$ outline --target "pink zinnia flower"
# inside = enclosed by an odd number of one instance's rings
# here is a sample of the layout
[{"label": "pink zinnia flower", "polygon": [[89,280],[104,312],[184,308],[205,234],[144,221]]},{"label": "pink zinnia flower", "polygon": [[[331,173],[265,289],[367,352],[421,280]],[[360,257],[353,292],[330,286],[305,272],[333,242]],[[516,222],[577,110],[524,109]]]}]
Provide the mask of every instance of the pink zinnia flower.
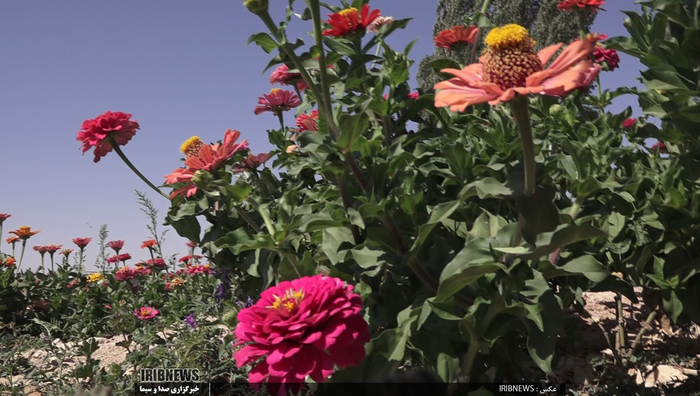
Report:
[{"label": "pink zinnia flower", "polygon": [[183,263],[181,262],[187,263],[192,260],[197,260],[202,258],[202,256],[198,255],[193,255],[195,256],[189,255],[187,255],[182,257],[177,261]]},{"label": "pink zinnia flower", "polygon": [[2,225],[5,220],[11,217],[11,215],[6,213],[0,213],[0,225]]},{"label": "pink zinnia flower", "polygon": [[622,122],[622,127],[626,129],[630,129],[636,124],[637,120],[637,118],[628,118]]},{"label": "pink zinnia flower", "polygon": [[120,281],[125,281],[133,278],[137,275],[135,269],[128,267],[121,267],[115,274],[115,280]]},{"label": "pink zinnia flower", "polygon": [[314,110],[309,114],[300,114],[296,119],[297,132],[309,131],[318,131],[318,125],[317,127],[318,117],[318,110]]},{"label": "pink zinnia flower", "polygon": [[558,10],[563,11],[574,11],[578,9],[585,9],[591,12],[597,12],[598,9],[605,11],[601,6],[605,5],[605,0],[561,0],[557,5]]},{"label": "pink zinnia flower", "polygon": [[112,309],[111,305],[107,304],[105,306],[106,309],[110,310]]},{"label": "pink zinnia flower", "polygon": [[56,245],[52,244],[44,247],[46,251],[47,252],[51,254],[52,254],[61,249],[62,247],[62,245]]},{"label": "pink zinnia flower", "polygon": [[380,10],[376,9],[370,12],[370,7],[368,4],[364,4],[359,12],[356,8],[351,7],[329,15],[330,20],[327,20],[327,24],[331,26],[331,28],[323,31],[323,36],[344,36],[359,32],[364,33],[365,29],[380,16],[381,12]]},{"label": "pink zinnia flower", "polygon": [[620,60],[619,56],[616,50],[612,49],[607,49],[603,48],[599,43],[594,49],[593,53],[595,61],[600,64],[605,63],[609,71],[613,71],[614,69],[619,68],[619,64]]},{"label": "pink zinnia flower", "polygon": [[300,92],[301,91],[308,89],[308,85],[306,83],[303,79],[300,73],[290,73],[288,65],[282,64],[276,68],[271,75],[269,80],[271,84],[289,85],[292,86],[296,85]]},{"label": "pink zinnia flower", "polygon": [[83,154],[91,148],[95,146],[94,155],[94,162],[96,163],[109,152],[113,150],[110,140],[112,139],[118,145],[125,145],[135,134],[140,127],[136,121],[130,121],[131,114],[108,111],[94,119],[87,120],[83,122],[81,129],[78,133],[77,140],[81,141]]},{"label": "pink zinnia flower", "polygon": [[209,274],[211,273],[211,269],[209,265],[194,265],[196,266],[191,266],[185,269],[185,271],[188,275],[205,274]]},{"label": "pink zinnia flower", "polygon": [[185,195],[188,197],[197,193],[197,187],[192,184],[192,179],[197,170],[207,171],[210,172],[218,168],[238,151],[248,149],[248,143],[246,139],[237,144],[236,141],[240,135],[239,131],[228,129],[225,134],[223,144],[218,143],[213,145],[208,145],[202,144],[197,155],[193,155],[186,159],[185,164],[187,168],[178,168],[170,174],[166,176],[166,184],[173,184],[183,182],[188,184],[173,191],[170,196],[171,199],[178,195]]},{"label": "pink zinnia flower", "polygon": [[287,111],[300,105],[301,103],[299,99],[295,93],[291,91],[286,91],[279,88],[273,88],[269,94],[265,94],[261,97],[259,97],[258,106],[255,107],[254,114],[258,115],[264,112],[269,111],[278,116],[281,112]]},{"label": "pink zinnia flower", "polygon": [[478,28],[474,26],[470,26],[466,27],[462,25],[458,25],[450,29],[441,30],[434,39],[435,46],[446,49],[454,49],[460,46],[474,43],[478,32]]},{"label": "pink zinnia flower", "polygon": [[197,247],[197,244],[193,242],[189,241],[186,244],[187,247],[193,249]]},{"label": "pink zinnia flower", "polygon": [[38,252],[43,255],[44,254],[48,251],[47,250],[45,246],[34,246],[33,249],[34,250]]},{"label": "pink zinnia flower", "polygon": [[155,258],[154,260],[152,259],[148,259],[146,263],[149,266],[162,267],[166,267],[167,265],[164,259],[160,258]]},{"label": "pink zinnia flower", "polygon": [[116,241],[112,241],[108,242],[108,246],[114,250],[118,250],[123,248],[124,244],[124,241],[122,240],[114,240]]},{"label": "pink zinnia flower", "polygon": [[360,314],[362,302],[360,296],[352,292],[353,286],[345,284],[342,280],[321,275],[283,282],[262,292],[261,297],[252,307],[242,309],[237,316],[239,322],[234,332],[238,341],[234,346],[246,344],[234,355],[238,368],[265,358],[254,366],[249,375],[249,382],[255,386],[267,380],[267,388],[271,394],[286,395],[290,389],[294,394],[299,392],[308,375],[319,384],[332,374],[335,366],[346,367],[359,364],[365,356],[365,344],[371,340],[368,325]]},{"label": "pink zinnia flower", "polygon": [[658,142],[651,146],[651,151],[658,151],[661,153],[667,153],[667,149],[665,144],[662,142]]},{"label": "pink zinnia flower", "polygon": [[150,268],[139,265],[138,265],[135,270],[135,275],[139,276],[144,275],[150,275],[152,272]]},{"label": "pink zinnia flower", "polygon": [[136,309],[134,313],[137,318],[141,320],[147,320],[152,318],[156,316],[160,312],[156,309],[151,307],[141,307],[140,309]]},{"label": "pink zinnia flower", "polygon": [[[533,42],[526,29],[518,25],[513,24],[494,29],[484,39],[488,47],[478,63],[469,65],[461,70],[448,68],[440,71],[456,75],[452,79],[436,84],[435,106],[440,107],[449,106],[452,111],[464,111],[468,106],[485,102],[494,105],[514,99],[516,95],[540,94],[554,96],[561,96],[575,89],[588,86],[599,72],[600,66],[592,63],[589,56],[595,44],[589,40],[581,40],[571,43],[549,66],[545,68],[552,56],[561,48],[563,44],[556,44],[545,48],[538,53],[534,52]],[[507,65],[519,65],[513,67]]]},{"label": "pink zinnia flower", "polygon": [[268,153],[263,153],[256,155],[250,154],[249,157],[240,162],[242,163],[234,165],[233,169],[233,173],[240,173],[246,171],[252,171],[265,162],[272,156]]},{"label": "pink zinnia flower", "polygon": [[92,238],[75,238],[71,241],[74,243],[81,249],[83,249],[90,243]]}]

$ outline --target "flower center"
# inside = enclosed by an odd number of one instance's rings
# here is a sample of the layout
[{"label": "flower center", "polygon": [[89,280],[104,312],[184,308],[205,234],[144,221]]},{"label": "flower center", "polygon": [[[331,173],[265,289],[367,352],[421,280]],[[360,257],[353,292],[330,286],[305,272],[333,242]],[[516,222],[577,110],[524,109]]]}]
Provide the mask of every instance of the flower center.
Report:
[{"label": "flower center", "polygon": [[298,308],[302,300],[303,300],[304,294],[302,290],[295,291],[292,289],[288,289],[285,295],[281,297],[274,295],[275,301],[269,306],[267,308],[278,310],[282,309],[286,309],[287,314],[292,314],[294,310]]},{"label": "flower center", "polygon": [[274,95],[272,94],[277,94],[277,93],[282,91],[282,89],[280,88],[275,88],[271,89],[271,90],[269,94]]},{"label": "flower center", "polygon": [[526,29],[516,24],[510,24],[502,27],[492,29],[485,39],[485,43],[489,47],[484,51],[483,72],[483,81],[496,84],[503,90],[515,87],[525,86],[525,79],[534,73],[543,70],[542,64],[534,50],[534,42],[529,36]]},{"label": "flower center", "polygon": [[183,143],[181,147],[181,152],[185,154],[187,160],[188,159],[198,155],[201,148],[205,145],[198,136],[193,136]]},{"label": "flower center", "polygon": [[346,9],[340,11],[339,14],[345,18],[349,18],[350,15],[357,15],[358,13],[358,12],[357,8],[353,7]]}]

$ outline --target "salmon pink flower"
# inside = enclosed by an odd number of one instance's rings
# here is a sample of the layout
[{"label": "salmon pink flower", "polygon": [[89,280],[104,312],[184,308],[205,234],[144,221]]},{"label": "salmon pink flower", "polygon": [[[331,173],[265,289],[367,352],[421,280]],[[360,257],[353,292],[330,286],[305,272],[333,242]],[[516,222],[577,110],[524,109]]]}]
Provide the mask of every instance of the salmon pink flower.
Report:
[{"label": "salmon pink flower", "polygon": [[6,241],[8,244],[13,244],[20,241],[21,239],[17,236],[14,236],[7,238]]},{"label": "salmon pink flower", "polygon": [[384,16],[379,16],[371,23],[367,26],[367,32],[376,34],[382,26],[387,25],[388,25],[394,22],[394,18],[390,16],[382,17]]},{"label": "salmon pink flower", "polygon": [[8,256],[5,258],[4,265],[6,267],[14,267],[16,264],[16,259],[10,256]]},{"label": "salmon pink flower", "polygon": [[291,91],[286,91],[279,88],[273,88],[269,94],[265,94],[261,97],[259,97],[258,106],[255,107],[254,114],[257,115],[267,111],[273,112],[274,115],[278,115],[282,112],[287,111],[300,105],[301,103],[296,94]]},{"label": "salmon pink flower", "polygon": [[141,307],[140,309],[136,309],[134,313],[137,318],[141,320],[147,320],[152,318],[158,315],[159,311],[157,309],[150,307]]},{"label": "salmon pink flower", "polygon": [[632,117],[627,119],[622,122],[622,127],[626,129],[630,129],[636,124],[637,120],[637,118],[634,118]]},{"label": "salmon pink flower", "polygon": [[285,85],[296,86],[299,91],[303,91],[309,88],[305,81],[303,79],[301,73],[290,73],[288,65],[282,64],[276,68],[271,75],[269,80],[271,84],[276,84]]},{"label": "salmon pink flower", "polygon": [[450,29],[441,30],[434,39],[435,46],[438,47],[452,50],[461,46],[474,43],[478,32],[478,28],[474,26],[468,26],[458,25]]},{"label": "salmon pink flower", "polygon": [[132,115],[126,113],[108,111],[94,119],[87,120],[83,122],[81,129],[78,133],[77,140],[81,141],[83,154],[94,146],[94,162],[96,163],[109,152],[113,150],[110,140],[114,141],[118,145],[124,145],[130,141],[140,127],[136,121],[129,121]]},{"label": "salmon pink flower", "polygon": [[152,248],[157,245],[157,241],[155,239],[151,239],[151,240],[144,241],[141,246],[142,249],[147,248],[151,249]]},{"label": "salmon pink flower", "polygon": [[90,243],[92,238],[75,238],[71,241],[74,243],[81,249],[83,249]]},{"label": "salmon pink flower", "polygon": [[342,280],[321,275],[282,282],[262,292],[260,300],[249,308],[241,309],[237,316],[238,324],[234,332],[238,341],[234,346],[245,345],[234,354],[238,368],[248,364],[255,364],[249,374],[249,382],[257,388],[263,381],[268,380],[267,389],[271,394],[286,395],[290,389],[294,394],[299,392],[308,375],[317,383],[324,382],[334,371],[334,366],[345,367],[359,364],[365,356],[365,344],[371,340],[367,323],[360,314],[362,302],[360,296],[352,292],[353,286],[345,284]]},{"label": "salmon pink flower", "polygon": [[42,255],[46,253],[47,251],[45,246],[34,246],[33,249],[34,250],[38,252]]},{"label": "salmon pink flower", "polygon": [[62,247],[62,245],[56,245],[52,244],[44,247],[47,253],[52,254],[61,249]]},{"label": "salmon pink flower", "polygon": [[595,13],[598,9],[605,11],[602,7],[606,2],[603,0],[561,0],[557,5],[558,10],[563,11],[572,11],[585,9],[587,11]]},{"label": "salmon pink flower", "polygon": [[[207,145],[203,144],[198,147],[198,152],[185,160],[186,168],[178,168],[170,174],[165,176],[166,180],[166,184],[185,183],[187,184],[173,191],[170,196],[171,199],[178,195],[185,195],[188,197],[197,193],[197,188],[192,182],[195,173],[199,170],[210,172],[218,168],[238,151],[248,149],[248,143],[246,139],[237,144],[236,141],[240,136],[240,132],[228,129],[225,133],[223,144],[217,143],[213,145]],[[183,151],[189,150],[187,146]]]},{"label": "salmon pink flower", "polygon": [[309,114],[300,114],[296,119],[297,132],[309,131],[318,131],[318,127],[317,124],[319,115],[318,114],[318,110],[314,110]]},{"label": "salmon pink flower", "polygon": [[234,165],[233,169],[233,173],[240,173],[246,171],[250,171],[254,170],[268,160],[272,156],[268,153],[262,153],[257,155],[250,154],[249,157],[243,160],[238,164]]},{"label": "salmon pink flower", "polygon": [[0,213],[0,225],[7,219],[11,217],[11,215],[6,213]]},{"label": "salmon pink flower", "polygon": [[545,48],[536,54],[533,48],[533,42],[526,29],[518,25],[512,24],[491,30],[484,40],[488,47],[478,63],[469,65],[461,70],[448,68],[440,71],[453,74],[454,78],[436,84],[435,106],[440,107],[449,106],[452,111],[464,111],[468,106],[485,102],[494,105],[512,100],[517,95],[540,94],[554,96],[561,96],[575,89],[588,86],[599,72],[600,66],[592,63],[589,57],[594,44],[588,40],[572,42],[546,69],[545,66],[563,44],[556,44]]},{"label": "salmon pink flower", "polygon": [[323,36],[347,36],[359,32],[363,34],[368,26],[381,15],[380,10],[376,9],[371,12],[369,4],[364,4],[359,12],[355,7],[344,9],[336,13],[330,14],[327,23],[332,28],[323,31]]}]

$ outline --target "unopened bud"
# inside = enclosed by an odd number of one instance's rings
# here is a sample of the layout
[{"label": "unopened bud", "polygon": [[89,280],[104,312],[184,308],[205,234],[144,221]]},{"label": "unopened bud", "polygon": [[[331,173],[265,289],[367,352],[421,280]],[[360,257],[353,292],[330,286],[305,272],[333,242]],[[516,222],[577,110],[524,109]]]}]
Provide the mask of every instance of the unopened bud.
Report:
[{"label": "unopened bud", "polygon": [[213,179],[212,175],[208,171],[199,170],[195,172],[192,178],[192,182],[196,187],[205,189]]},{"label": "unopened bud", "polygon": [[269,6],[268,0],[244,0],[244,4],[249,11],[257,15],[268,11],[268,4]]},{"label": "unopened bud", "polygon": [[225,324],[231,328],[232,328],[236,327],[237,321],[237,319],[238,309],[234,308],[232,310],[226,313],[222,316],[222,320]]},{"label": "unopened bud", "polygon": [[563,109],[562,105],[556,104],[552,106],[551,106],[549,110],[549,114],[552,116],[555,116],[562,113]]}]

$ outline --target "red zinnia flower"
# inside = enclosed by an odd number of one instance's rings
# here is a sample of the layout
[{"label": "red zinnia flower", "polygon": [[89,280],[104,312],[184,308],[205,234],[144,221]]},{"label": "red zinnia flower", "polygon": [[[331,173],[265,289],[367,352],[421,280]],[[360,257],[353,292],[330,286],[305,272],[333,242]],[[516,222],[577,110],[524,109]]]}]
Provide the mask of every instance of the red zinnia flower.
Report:
[{"label": "red zinnia flower", "polygon": [[51,254],[52,254],[61,249],[62,247],[62,245],[56,245],[52,244],[44,247],[46,251],[47,252]]},{"label": "red zinnia flower", "polygon": [[130,121],[131,114],[108,111],[94,119],[87,120],[83,122],[81,129],[78,133],[77,140],[82,141],[82,148],[83,154],[92,147],[95,147],[94,154],[94,162],[96,163],[109,152],[113,150],[110,140],[112,139],[118,145],[125,145],[135,134],[140,127],[136,121]]},{"label": "red zinnia flower", "polygon": [[145,267],[138,265],[135,270],[135,274],[139,276],[142,275],[147,275],[151,274],[151,269],[147,267]]},{"label": "red zinnia flower", "polygon": [[135,269],[128,267],[121,267],[115,274],[115,280],[120,281],[125,281],[133,278],[137,275]]},{"label": "red zinnia flower", "polygon": [[364,33],[365,29],[376,19],[380,16],[381,12],[377,8],[370,13],[370,8],[368,4],[364,4],[359,13],[356,8],[351,7],[329,15],[330,18],[327,22],[332,28],[323,31],[323,36],[343,36],[359,32]]},{"label": "red zinnia flower", "polygon": [[309,131],[318,131],[318,127],[317,124],[319,115],[318,114],[318,110],[314,110],[309,114],[300,114],[296,119],[297,132]]},{"label": "red zinnia flower", "polygon": [[147,260],[146,264],[149,266],[162,267],[166,267],[167,265],[164,259],[160,258],[155,258],[155,260],[149,259]]},{"label": "red zinnia flower", "polygon": [[619,67],[620,58],[616,50],[612,49],[607,49],[603,48],[599,43],[594,49],[593,53],[595,61],[600,64],[605,63],[609,71],[611,71]]},{"label": "red zinnia flower", "polygon": [[[461,70],[448,68],[440,72],[454,74],[454,78],[436,84],[435,107],[448,107],[453,111],[464,111],[468,106],[485,102],[494,105],[512,100],[517,95],[537,94],[555,96],[561,96],[575,89],[588,86],[599,72],[601,66],[594,64],[588,57],[595,44],[588,40],[576,41],[567,46],[555,60],[550,63],[550,58],[562,47],[561,43],[544,48],[538,53],[534,53],[534,42],[529,36],[526,29],[516,24],[512,24],[497,28],[493,28],[484,41],[488,47],[478,63],[469,65]],[[520,65],[512,68],[506,65]]]},{"label": "red zinnia flower", "polygon": [[592,12],[597,12],[598,9],[605,11],[602,7],[606,2],[603,0],[561,0],[557,5],[558,10],[563,11],[573,11],[577,9],[586,9]]},{"label": "red zinnia flower", "polygon": [[308,89],[308,85],[306,83],[303,79],[300,73],[290,73],[288,65],[282,64],[276,68],[271,75],[269,80],[271,84],[290,85],[292,86],[296,85],[300,92],[301,91]]},{"label": "red zinnia flower", "polygon": [[434,38],[435,46],[447,49],[453,49],[457,46],[465,44],[474,44],[478,32],[478,28],[471,26],[466,27],[462,25],[459,25],[452,28],[443,30]]},{"label": "red zinnia flower", "polygon": [[85,248],[91,241],[92,238],[75,238],[71,241],[74,243],[81,249]]},{"label": "red zinnia flower", "polygon": [[190,261],[190,260],[197,259],[197,260],[202,258],[202,256],[198,255],[193,255],[195,256],[189,255],[187,255],[182,257],[177,261],[180,262],[184,262],[186,263]]},{"label": "red zinnia flower", "polygon": [[141,320],[147,320],[152,318],[156,316],[159,312],[157,309],[150,307],[141,307],[140,309],[136,309],[134,313],[137,318]]},{"label": "red zinnia flower", "polygon": [[259,97],[258,106],[255,107],[254,114],[257,115],[270,110],[275,115],[277,115],[284,111],[287,111],[300,105],[301,103],[296,94],[291,91],[286,91],[279,88],[273,88],[269,94],[265,94],[261,97]]},{"label": "red zinnia flower", "polygon": [[178,168],[170,174],[165,176],[166,180],[166,184],[171,184],[183,182],[188,184],[173,191],[170,196],[171,199],[178,195],[185,195],[188,197],[197,193],[197,188],[192,183],[192,179],[196,171],[201,170],[210,172],[216,169],[237,152],[248,148],[248,143],[246,139],[239,143],[235,143],[241,133],[238,131],[228,129],[225,133],[223,144],[217,143],[212,146],[202,144],[197,154],[187,158],[185,162],[186,168]]},{"label": "red zinnia flower", "polygon": [[122,249],[124,245],[124,241],[122,240],[114,240],[116,241],[112,241],[108,242],[108,246],[114,250],[118,250]]},{"label": "red zinnia flower", "polygon": [[637,120],[637,118],[628,118],[622,122],[622,127],[626,129],[630,129],[636,124]]},{"label": "red zinnia flower", "polygon": [[658,142],[651,146],[651,151],[657,151],[657,150],[661,153],[667,153],[667,149],[664,143],[662,142]]},{"label": "red zinnia flower", "polygon": [[249,157],[240,162],[242,163],[234,165],[233,169],[233,173],[240,173],[246,171],[252,171],[265,162],[272,156],[268,153],[263,153],[256,155],[250,154]]},{"label": "red zinnia flower", "polygon": [[150,248],[149,249],[157,245],[157,241],[155,239],[151,239],[151,240],[144,241],[141,246],[142,249],[146,248]]},{"label": "red zinnia flower", "polygon": [[238,323],[234,332],[238,341],[234,346],[247,344],[234,355],[238,367],[264,359],[255,365],[249,375],[249,382],[255,386],[268,379],[267,389],[273,394],[286,395],[290,389],[294,394],[299,392],[308,375],[319,384],[332,374],[335,366],[346,367],[359,364],[365,356],[365,344],[371,340],[367,323],[360,314],[362,302],[360,296],[352,292],[353,286],[344,284],[340,279],[319,275],[283,282],[262,292],[261,297],[252,307],[242,309],[237,316]]}]

